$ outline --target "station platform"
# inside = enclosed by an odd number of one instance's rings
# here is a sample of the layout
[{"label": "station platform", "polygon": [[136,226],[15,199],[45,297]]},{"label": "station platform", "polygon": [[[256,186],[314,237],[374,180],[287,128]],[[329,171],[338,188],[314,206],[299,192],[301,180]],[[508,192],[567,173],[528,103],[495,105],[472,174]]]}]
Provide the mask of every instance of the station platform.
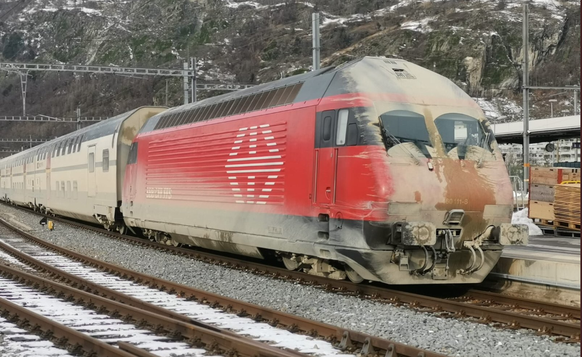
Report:
[{"label": "station platform", "polygon": [[511,246],[504,249],[501,259],[488,277],[487,282],[496,281],[502,284],[498,289],[513,295],[524,295],[531,298],[541,298],[558,303],[580,306],[580,237],[567,237],[551,235],[542,236],[530,236],[528,246]]}]

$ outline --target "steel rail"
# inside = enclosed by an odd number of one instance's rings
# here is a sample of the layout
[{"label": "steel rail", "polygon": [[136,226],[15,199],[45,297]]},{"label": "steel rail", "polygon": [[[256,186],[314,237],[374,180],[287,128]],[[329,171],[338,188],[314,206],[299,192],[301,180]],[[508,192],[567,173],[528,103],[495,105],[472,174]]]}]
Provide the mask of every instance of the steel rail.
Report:
[{"label": "steel rail", "polygon": [[[122,267],[97,260],[55,245],[40,239],[8,223],[4,219],[0,219],[1,224],[41,246],[56,251],[61,254],[111,273],[115,273],[125,279],[131,279],[139,283],[173,292],[184,297],[207,303],[214,307],[221,307],[228,311],[235,312],[241,315],[249,315],[258,320],[265,320],[274,325],[280,325],[312,335],[338,342],[341,349],[361,348],[363,355],[381,350],[388,356],[443,357],[443,355],[414,347],[368,335],[360,332],[349,330],[285,313],[256,305],[222,296],[133,271]],[[94,291],[98,290],[105,294],[109,294],[108,288],[96,287],[91,282],[81,283],[79,277],[71,276],[66,278],[69,282]],[[161,308],[133,298],[118,296],[119,300],[129,304],[135,303],[141,309],[154,311]],[[42,262],[32,263],[42,269],[58,270]],[[24,254],[7,245],[8,251],[19,256]],[[27,261],[37,260],[28,256]],[[62,271],[62,276],[71,275]],[[182,319],[192,320],[182,315]],[[171,311],[165,315],[174,315]],[[4,244],[0,243],[0,247],[4,248]]]},{"label": "steel rail", "polygon": [[555,304],[523,298],[507,296],[485,291],[471,290],[462,298],[467,299],[472,298],[500,304],[513,305],[517,308],[525,308],[540,312],[558,315],[580,320],[581,310],[570,306]]},{"label": "steel rail", "polygon": [[[10,320],[17,319],[22,322],[27,323],[32,329],[44,332],[46,336],[50,336],[57,346],[71,346],[73,350],[78,352],[81,350],[97,356],[110,357],[135,357],[135,354],[121,350],[73,329],[63,325],[44,316],[35,313],[21,306],[11,302],[3,298],[0,298],[0,310],[3,311],[2,316],[6,316]],[[0,268],[5,267],[0,263]]]},{"label": "steel rail", "polygon": [[160,357],[147,351],[141,348],[135,346],[131,344],[124,342],[118,342],[118,346],[120,350],[126,351],[138,357]]},{"label": "steel rail", "polygon": [[273,347],[261,342],[255,341],[228,331],[197,322],[187,323],[141,309],[66,285],[37,276],[0,264],[0,274],[12,279],[24,280],[29,285],[41,290],[53,291],[57,294],[64,294],[68,298],[100,310],[106,309],[112,315],[120,314],[125,321],[129,319],[138,322],[147,321],[152,330],[159,331],[160,327],[173,336],[178,336],[204,345],[207,350],[213,351],[216,346],[227,355],[235,352],[237,356],[254,357],[258,355],[268,357],[307,357],[307,355],[294,351]]}]

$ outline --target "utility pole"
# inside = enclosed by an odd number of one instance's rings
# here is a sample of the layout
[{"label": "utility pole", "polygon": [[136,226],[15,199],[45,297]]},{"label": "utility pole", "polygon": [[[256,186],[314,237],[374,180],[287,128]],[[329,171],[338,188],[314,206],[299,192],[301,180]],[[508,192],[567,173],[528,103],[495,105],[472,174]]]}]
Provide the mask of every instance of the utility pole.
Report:
[{"label": "utility pole", "polygon": [[566,85],[566,87],[573,88],[573,115],[576,115],[577,113],[577,107],[578,107],[577,103],[578,95],[578,91],[579,89],[577,85]]},{"label": "utility pole", "polygon": [[196,59],[195,57],[190,59],[191,63],[192,76],[191,77],[191,92],[192,96],[191,101],[192,103],[196,103],[197,99],[196,86]]},{"label": "utility pole", "polygon": [[79,130],[81,127],[81,120],[80,122],[81,112],[79,105],[76,110],[77,119],[76,122],[76,130]]},{"label": "utility pole", "polygon": [[168,79],[165,80],[166,85],[165,98],[165,105],[167,108],[168,104]]},{"label": "utility pole", "polygon": [[528,3],[524,1],[523,6],[523,49],[524,53],[523,58],[523,170],[524,186],[529,188],[529,170],[530,166],[529,159],[529,74],[528,68],[529,64],[528,53],[528,44],[529,40],[528,27]]},{"label": "utility pole", "polygon": [[320,69],[320,42],[319,25],[320,27],[319,20],[319,13],[312,13],[312,25],[313,59],[313,71]]},{"label": "utility pole", "polygon": [[26,116],[26,97],[27,87],[28,71],[22,71],[24,72],[19,72],[21,81],[22,104],[23,106],[23,116]]},{"label": "utility pole", "polygon": [[187,61],[184,61],[183,66],[184,71],[183,72],[183,80],[184,100],[184,105],[188,104],[189,95],[188,90],[189,92],[189,88],[188,72],[189,66]]}]

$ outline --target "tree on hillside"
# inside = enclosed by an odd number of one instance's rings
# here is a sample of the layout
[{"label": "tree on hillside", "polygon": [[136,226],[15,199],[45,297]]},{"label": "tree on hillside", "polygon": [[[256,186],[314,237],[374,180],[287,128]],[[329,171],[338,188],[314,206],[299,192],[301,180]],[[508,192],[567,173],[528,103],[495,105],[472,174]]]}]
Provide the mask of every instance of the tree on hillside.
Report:
[{"label": "tree on hillside", "polygon": [[10,60],[15,59],[18,55],[20,51],[24,48],[24,43],[21,36],[18,33],[14,32],[9,35],[7,40],[5,42],[2,53],[3,57]]}]

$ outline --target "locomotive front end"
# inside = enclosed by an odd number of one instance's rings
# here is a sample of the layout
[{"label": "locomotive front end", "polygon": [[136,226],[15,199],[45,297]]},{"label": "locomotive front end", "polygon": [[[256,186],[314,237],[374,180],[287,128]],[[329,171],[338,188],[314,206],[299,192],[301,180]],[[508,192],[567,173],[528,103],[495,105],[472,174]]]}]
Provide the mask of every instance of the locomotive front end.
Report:
[{"label": "locomotive front end", "polygon": [[374,211],[364,223],[363,236],[370,251],[366,254],[366,272],[352,254],[354,270],[389,284],[479,283],[484,280],[500,258],[504,245],[527,244],[528,226],[511,224],[513,209],[512,186],[502,157],[490,126],[478,105],[464,92],[449,80],[435,73],[405,61],[386,59],[370,59],[346,70],[345,78],[352,78],[353,92],[361,93],[371,104],[362,110],[361,121],[366,123],[368,138],[377,135],[376,139],[383,150],[382,155],[374,156],[370,170],[375,178]]},{"label": "locomotive front end", "polygon": [[379,115],[380,131],[387,155],[386,159],[392,190],[389,198],[386,221],[380,223],[384,228],[386,244],[395,247],[390,263],[399,270],[410,274],[411,278],[441,280],[451,283],[481,282],[497,263],[504,245],[527,244],[528,226],[510,224],[513,208],[512,190],[501,154],[496,144],[491,130],[486,121],[471,115],[471,109],[455,108],[439,105],[426,108],[421,112],[401,109],[384,111]]}]

